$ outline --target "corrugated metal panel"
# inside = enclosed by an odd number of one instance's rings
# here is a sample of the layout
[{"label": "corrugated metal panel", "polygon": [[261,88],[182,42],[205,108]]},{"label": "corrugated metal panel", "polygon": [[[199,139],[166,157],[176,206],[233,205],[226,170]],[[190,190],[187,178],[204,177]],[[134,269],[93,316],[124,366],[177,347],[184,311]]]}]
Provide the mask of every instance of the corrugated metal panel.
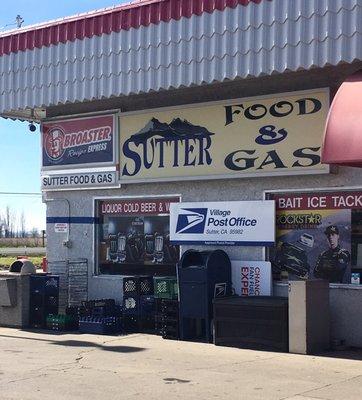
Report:
[{"label": "corrugated metal panel", "polygon": [[276,0],[246,7],[240,6],[180,20],[91,38],[0,57],[0,112],[33,107],[44,107],[52,105],[177,88],[223,81],[299,70],[351,62],[362,59],[362,0]]},{"label": "corrugated metal panel", "polygon": [[177,20],[184,17],[189,18],[193,15],[200,15],[204,13],[211,13],[217,10],[222,11],[229,6],[233,8],[239,5],[247,6],[250,2],[258,3],[271,0],[144,0],[115,7],[63,19],[35,26],[0,34],[0,55],[53,45],[100,35],[144,26]]}]

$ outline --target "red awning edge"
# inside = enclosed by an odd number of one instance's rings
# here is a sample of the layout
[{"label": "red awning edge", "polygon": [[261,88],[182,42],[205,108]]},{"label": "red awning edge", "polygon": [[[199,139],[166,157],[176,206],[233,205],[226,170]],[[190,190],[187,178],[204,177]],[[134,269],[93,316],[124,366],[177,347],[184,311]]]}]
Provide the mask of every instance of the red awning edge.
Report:
[{"label": "red awning edge", "polygon": [[362,167],[362,70],[350,76],[340,87],[337,92],[331,105],[327,119],[322,150],[322,163],[347,166]]}]

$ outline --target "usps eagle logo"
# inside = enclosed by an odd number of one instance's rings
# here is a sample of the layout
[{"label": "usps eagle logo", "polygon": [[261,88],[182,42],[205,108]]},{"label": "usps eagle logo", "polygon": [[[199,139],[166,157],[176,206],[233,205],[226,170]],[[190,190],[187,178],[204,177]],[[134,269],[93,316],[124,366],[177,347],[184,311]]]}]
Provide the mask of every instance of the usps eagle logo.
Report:
[{"label": "usps eagle logo", "polygon": [[57,161],[61,159],[65,152],[64,144],[65,136],[65,132],[59,127],[54,127],[48,131],[45,135],[45,139],[44,148],[47,155],[52,161]]},{"label": "usps eagle logo", "polygon": [[207,213],[208,209],[206,208],[186,208],[180,210],[178,217],[176,229],[176,233],[180,234],[193,233],[203,233],[204,231]]}]

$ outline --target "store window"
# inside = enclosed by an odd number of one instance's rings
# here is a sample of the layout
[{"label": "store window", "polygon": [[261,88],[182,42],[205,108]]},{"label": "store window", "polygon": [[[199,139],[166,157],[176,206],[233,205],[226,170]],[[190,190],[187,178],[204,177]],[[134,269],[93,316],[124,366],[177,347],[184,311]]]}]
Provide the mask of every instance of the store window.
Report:
[{"label": "store window", "polygon": [[326,191],[314,192],[293,192],[267,193],[266,198],[276,200],[276,246],[268,250],[268,258],[272,265],[274,279],[307,279],[320,278],[327,279],[330,283],[357,284],[362,283],[362,191],[352,191],[335,192]]},{"label": "store window", "polygon": [[179,259],[179,247],[171,245],[169,231],[169,213],[170,203],[179,202],[179,198],[174,197],[170,198],[159,198],[107,199],[96,201],[96,206],[98,221],[98,228],[96,232],[96,262],[98,274],[127,275],[131,274],[174,275],[176,270],[176,264]]}]

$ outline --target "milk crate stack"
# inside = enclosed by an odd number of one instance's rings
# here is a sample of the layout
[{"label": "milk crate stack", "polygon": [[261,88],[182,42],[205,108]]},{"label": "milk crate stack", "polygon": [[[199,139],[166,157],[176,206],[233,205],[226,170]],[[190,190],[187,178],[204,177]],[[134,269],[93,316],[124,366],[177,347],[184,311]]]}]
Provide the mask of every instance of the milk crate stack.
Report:
[{"label": "milk crate stack", "polygon": [[157,299],[157,313],[155,317],[156,333],[160,335],[165,339],[179,340],[179,303],[177,299]]},{"label": "milk crate stack", "polygon": [[82,306],[78,309],[79,323],[79,331],[83,333],[106,334],[117,333],[121,331],[121,310],[119,306],[116,306],[114,299],[102,299],[98,300],[82,301]]},{"label": "milk crate stack", "polygon": [[154,277],[154,287],[156,302],[155,329],[156,333],[160,335],[165,339],[179,339],[179,313],[178,290],[177,281],[175,277]]},{"label": "milk crate stack", "polygon": [[155,303],[153,285],[153,276],[131,276],[123,278],[123,326],[125,331],[132,332],[154,332],[154,325]]},{"label": "milk crate stack", "polygon": [[38,274],[30,276],[30,287],[29,312],[30,326],[36,328],[46,328],[47,316],[58,314],[59,290],[59,276]]},{"label": "milk crate stack", "polygon": [[78,328],[78,320],[72,316],[68,315],[48,315],[46,319],[46,325],[47,329],[53,330],[58,332],[65,331],[77,330]]}]

